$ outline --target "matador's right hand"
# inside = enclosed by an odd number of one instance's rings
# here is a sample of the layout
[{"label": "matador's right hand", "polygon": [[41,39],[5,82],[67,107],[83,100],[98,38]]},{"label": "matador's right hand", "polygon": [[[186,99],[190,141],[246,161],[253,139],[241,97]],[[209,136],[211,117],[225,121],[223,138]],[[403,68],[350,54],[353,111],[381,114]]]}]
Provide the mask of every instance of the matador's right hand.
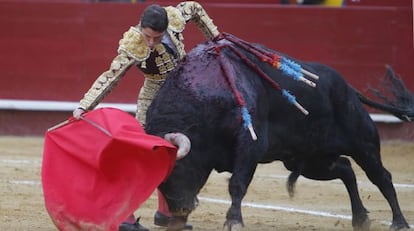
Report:
[{"label": "matador's right hand", "polygon": [[73,111],[73,117],[77,119],[81,119],[79,118],[87,111],[84,109],[79,107],[77,108]]}]

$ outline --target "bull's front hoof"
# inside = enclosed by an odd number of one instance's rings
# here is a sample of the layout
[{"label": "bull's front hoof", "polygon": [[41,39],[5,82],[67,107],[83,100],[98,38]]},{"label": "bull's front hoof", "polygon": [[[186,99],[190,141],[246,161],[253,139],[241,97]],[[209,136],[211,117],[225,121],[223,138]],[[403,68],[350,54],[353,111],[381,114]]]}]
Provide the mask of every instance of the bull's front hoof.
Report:
[{"label": "bull's front hoof", "polygon": [[243,226],[245,226],[240,221],[234,220],[227,220],[224,225],[223,227],[223,231],[239,231],[243,230]]},{"label": "bull's front hoof", "polygon": [[400,227],[396,229],[392,227],[390,227],[390,230],[393,231],[408,231],[411,229],[408,227]]},{"label": "bull's front hoof", "polygon": [[393,231],[408,231],[410,228],[407,222],[405,221],[401,222],[403,223],[394,223],[390,226],[390,230]]},{"label": "bull's front hoof", "polygon": [[370,229],[371,222],[369,218],[368,219],[368,215],[365,220],[359,224],[355,226],[354,226],[353,230],[356,231],[369,231]]}]

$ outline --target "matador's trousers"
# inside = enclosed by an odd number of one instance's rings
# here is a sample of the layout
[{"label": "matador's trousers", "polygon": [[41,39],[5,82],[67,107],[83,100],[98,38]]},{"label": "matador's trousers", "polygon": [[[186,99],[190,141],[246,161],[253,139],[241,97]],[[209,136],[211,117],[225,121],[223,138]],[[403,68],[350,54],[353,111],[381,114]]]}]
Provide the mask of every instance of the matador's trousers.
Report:
[{"label": "matador's trousers", "polygon": [[145,78],[142,88],[141,88],[138,96],[137,105],[136,117],[140,123],[144,126],[145,126],[146,120],[146,116],[148,108],[150,105],[152,101],[158,92],[161,86],[165,81],[166,80],[155,80],[147,78]]}]

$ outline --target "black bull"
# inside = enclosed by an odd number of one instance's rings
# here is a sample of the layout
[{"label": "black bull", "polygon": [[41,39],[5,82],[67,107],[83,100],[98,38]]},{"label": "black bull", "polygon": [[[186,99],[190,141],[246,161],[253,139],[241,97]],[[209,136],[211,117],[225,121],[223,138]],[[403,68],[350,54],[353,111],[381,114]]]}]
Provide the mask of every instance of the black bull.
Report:
[{"label": "black bull", "polygon": [[[391,228],[398,229],[409,228],[401,211],[390,174],[384,167],[381,161],[379,136],[375,125],[360,101],[376,106],[376,103],[365,98],[354,89],[333,69],[324,65],[296,60],[302,67],[320,76],[314,88],[285,76],[281,72],[235,44],[233,46],[256,65],[257,69],[251,67],[231,50],[229,41],[221,40],[203,43],[194,48],[171,74],[161,88],[148,111],[146,125],[146,132],[162,137],[168,132],[181,132],[188,136],[191,141],[191,150],[186,157],[178,161],[171,175],[159,188],[165,196],[174,216],[169,225],[169,230],[181,230],[191,212],[197,205],[197,195],[206,182],[213,169],[219,172],[227,171],[232,173],[228,188],[232,203],[227,213],[224,229],[232,231],[243,226],[241,204],[258,164],[280,160],[292,173],[288,181],[291,187],[299,175],[316,180],[325,180],[342,179],[351,198],[352,222],[355,229],[369,229],[370,221],[359,195],[355,175],[350,162],[345,156],[351,157],[365,172],[371,182],[377,186],[391,207],[393,215]],[[258,139],[253,140],[249,130],[244,128],[239,105],[221,66],[220,61],[232,66],[235,86],[239,91],[251,116],[251,120]],[[295,95],[300,104],[310,112],[307,116],[281,96],[281,92],[271,87],[269,83],[260,78],[257,70],[261,70],[286,89]],[[383,109],[409,121],[414,114],[405,114],[394,107],[383,104],[378,104]],[[217,47],[221,47],[222,57],[218,54]]]}]

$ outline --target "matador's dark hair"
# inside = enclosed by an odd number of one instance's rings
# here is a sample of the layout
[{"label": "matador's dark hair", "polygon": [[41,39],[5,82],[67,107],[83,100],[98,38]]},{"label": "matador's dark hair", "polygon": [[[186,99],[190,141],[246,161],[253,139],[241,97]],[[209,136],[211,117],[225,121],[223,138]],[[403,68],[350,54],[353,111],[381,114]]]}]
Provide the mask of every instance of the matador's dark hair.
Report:
[{"label": "matador's dark hair", "polygon": [[167,13],[165,9],[159,5],[155,4],[152,4],[147,7],[142,14],[140,23],[142,28],[144,28],[148,27],[155,31],[159,32],[163,32],[167,29],[168,25],[168,20]]}]

